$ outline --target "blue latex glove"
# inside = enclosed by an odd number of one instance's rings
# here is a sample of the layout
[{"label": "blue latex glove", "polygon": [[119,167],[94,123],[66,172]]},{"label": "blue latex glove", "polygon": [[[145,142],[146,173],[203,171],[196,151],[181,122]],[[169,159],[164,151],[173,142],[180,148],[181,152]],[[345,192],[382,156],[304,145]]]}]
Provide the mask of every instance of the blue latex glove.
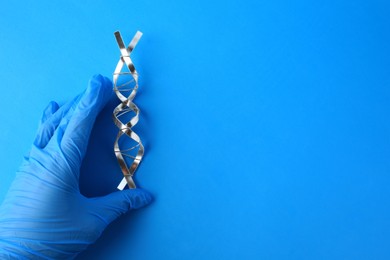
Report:
[{"label": "blue latex glove", "polygon": [[14,181],[0,209],[0,259],[71,259],[97,240],[107,225],[120,216],[130,210],[142,207],[151,202],[150,194],[140,189],[118,191],[103,197],[87,198],[80,194],[79,187],[79,179],[80,167],[86,151],[90,133],[96,117],[112,95],[112,84],[110,80],[98,74],[92,78],[86,91],[70,102],[60,107],[55,102],[51,102],[44,112],[38,132],[31,151],[20,168]]}]

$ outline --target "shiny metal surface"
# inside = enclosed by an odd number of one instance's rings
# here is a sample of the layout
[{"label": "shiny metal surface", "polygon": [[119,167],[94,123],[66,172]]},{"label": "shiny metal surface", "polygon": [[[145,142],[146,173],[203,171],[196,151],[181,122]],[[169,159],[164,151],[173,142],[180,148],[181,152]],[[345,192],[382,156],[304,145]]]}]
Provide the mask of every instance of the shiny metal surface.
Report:
[{"label": "shiny metal surface", "polygon": [[[143,34],[137,30],[137,32],[126,49],[119,30],[114,33],[121,55],[117,65],[113,74],[113,84],[114,90],[121,103],[113,110],[113,119],[115,124],[119,130],[114,145],[114,151],[124,177],[117,188],[122,191],[127,184],[129,188],[136,188],[133,178],[133,176],[142,159],[144,152],[144,148],[139,136],[131,129],[138,123],[140,110],[133,102],[133,100],[137,92],[138,86],[138,74],[130,57],[131,53],[134,49]],[[121,140],[124,138],[129,140]]]}]

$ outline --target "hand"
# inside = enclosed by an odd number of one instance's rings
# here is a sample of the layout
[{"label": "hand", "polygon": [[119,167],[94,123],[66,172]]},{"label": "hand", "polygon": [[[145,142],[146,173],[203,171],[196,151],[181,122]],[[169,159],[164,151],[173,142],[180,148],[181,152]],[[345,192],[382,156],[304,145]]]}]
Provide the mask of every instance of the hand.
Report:
[{"label": "hand", "polygon": [[98,74],[92,78],[86,91],[61,107],[56,102],[51,102],[44,112],[38,132],[30,153],[25,159],[16,176],[0,209],[0,259],[66,259],[73,258],[97,240],[108,224],[129,210],[143,207],[151,202],[150,194],[140,189],[118,191],[103,197],[87,198],[80,194],[79,187],[79,180],[80,166],[85,154],[91,130],[96,117],[112,95],[112,84],[110,80]]}]

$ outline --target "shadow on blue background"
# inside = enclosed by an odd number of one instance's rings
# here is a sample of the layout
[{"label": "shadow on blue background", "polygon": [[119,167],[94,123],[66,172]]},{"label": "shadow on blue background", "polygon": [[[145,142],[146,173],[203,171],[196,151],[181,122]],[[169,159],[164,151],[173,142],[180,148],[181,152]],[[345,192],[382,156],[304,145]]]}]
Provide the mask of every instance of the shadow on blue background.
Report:
[{"label": "shadow on blue background", "polygon": [[[103,196],[117,191],[117,187],[123,176],[121,172],[115,156],[113,152],[113,145],[119,129],[113,124],[112,115],[114,108],[119,104],[118,98],[113,94],[111,99],[97,118],[91,135],[86,156],[81,167],[80,180],[80,191],[84,196],[89,197]],[[129,213],[113,223],[107,229],[102,237],[84,253],[77,258],[82,259],[88,259],[97,257],[103,254],[106,248],[128,247],[127,244],[132,244],[135,239],[137,239],[136,235],[127,234],[122,230],[135,230],[141,227],[140,218],[142,218],[142,213],[143,209]],[[150,144],[153,139],[153,126],[149,121],[148,113],[140,107],[142,113],[142,117],[136,127],[132,128],[137,132],[140,133],[141,139],[145,140],[143,144],[146,152],[143,158],[147,157],[152,148]],[[137,99],[141,99],[145,92],[145,88],[138,91],[137,95]],[[139,189],[143,187],[137,181],[137,174],[134,178]],[[144,79],[143,86],[147,87],[147,83]]]},{"label": "shadow on blue background", "polygon": [[[116,188],[122,178],[120,170],[113,152],[113,145],[118,129],[113,125],[112,116],[112,112],[114,108],[118,103],[117,98],[113,96],[108,105],[103,110],[97,119],[91,136],[86,158],[85,158],[81,168],[80,181],[80,190],[82,194],[88,197],[102,196],[117,191]],[[94,245],[89,248],[89,252],[93,252],[93,257],[88,252],[80,255],[78,259],[85,259],[94,258],[101,255],[107,247],[114,248],[121,244],[126,247],[126,244],[131,244],[133,240],[137,239],[135,234],[130,236],[122,231],[125,230],[133,230],[140,225],[139,219],[142,218],[142,213],[143,209],[137,211],[131,212],[113,223],[109,227],[101,238]],[[139,125],[143,125],[142,137],[145,138],[151,134],[150,128],[141,123],[146,121],[145,115]],[[144,144],[147,151],[150,149],[150,145]],[[142,96],[142,93],[137,94]]]}]

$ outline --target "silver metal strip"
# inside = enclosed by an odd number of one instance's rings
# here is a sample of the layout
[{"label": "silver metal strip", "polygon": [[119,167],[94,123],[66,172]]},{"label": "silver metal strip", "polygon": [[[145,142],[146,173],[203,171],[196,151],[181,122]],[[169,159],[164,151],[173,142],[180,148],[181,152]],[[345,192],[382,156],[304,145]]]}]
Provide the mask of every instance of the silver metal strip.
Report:
[{"label": "silver metal strip", "polygon": [[[114,91],[121,102],[113,111],[113,121],[119,130],[114,145],[114,151],[124,177],[117,188],[122,191],[127,184],[129,188],[136,188],[133,178],[134,174],[142,159],[144,152],[144,148],[139,136],[131,129],[138,123],[140,110],[133,102],[133,100],[137,92],[138,86],[138,74],[132,61],[130,55],[133,50],[142,36],[142,33],[138,31],[137,32],[126,49],[119,30],[114,34],[120,50],[121,56],[113,74],[113,83]],[[137,143],[128,149],[121,149],[119,145],[119,141],[123,137],[129,137]],[[132,112],[135,114],[129,121],[125,123],[120,120],[121,116]],[[130,80],[124,80],[126,82],[118,85],[118,80],[122,77],[127,79],[131,75]],[[135,156],[127,154],[130,151],[134,150],[138,149],[137,153]],[[124,157],[133,159],[132,163],[129,166]],[[128,70],[127,72],[123,72],[122,70],[125,64]],[[129,91],[130,95],[123,95]]]}]

